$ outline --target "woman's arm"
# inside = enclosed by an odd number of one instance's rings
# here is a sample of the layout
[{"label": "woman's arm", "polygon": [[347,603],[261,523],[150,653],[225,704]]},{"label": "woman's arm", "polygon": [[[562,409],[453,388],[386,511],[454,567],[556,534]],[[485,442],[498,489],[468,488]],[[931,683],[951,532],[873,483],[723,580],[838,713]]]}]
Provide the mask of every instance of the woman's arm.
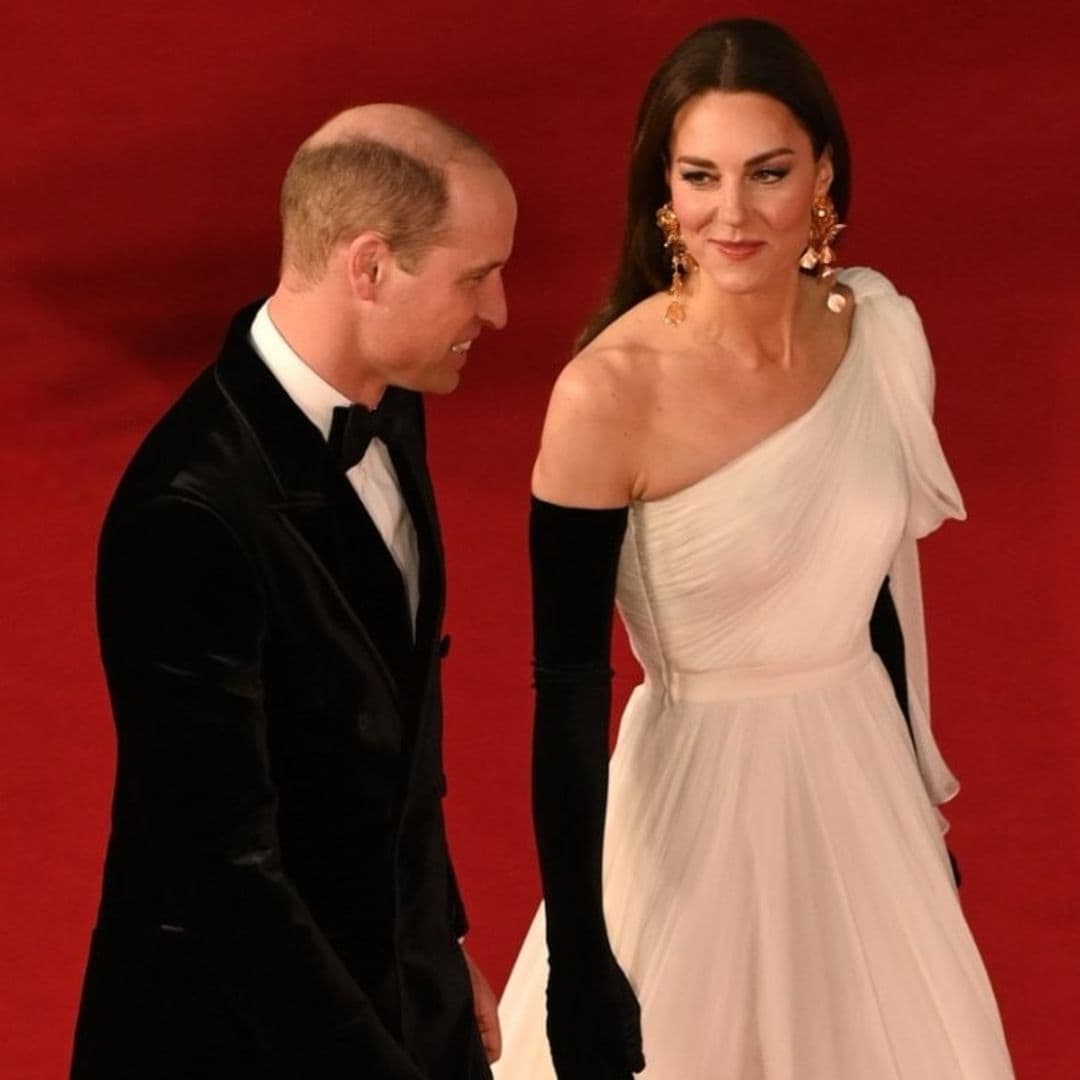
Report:
[{"label": "woman's arm", "polygon": [[643,1067],[638,1003],[610,948],[603,910],[601,881],[608,774],[608,736],[611,696],[610,644],[617,563],[627,519],[627,509],[580,509],[563,507],[533,498],[530,517],[530,543],[533,574],[535,715],[533,753],[533,795],[534,821],[544,891],[549,958],[548,1035],[559,1080],[624,1080]]},{"label": "woman's arm", "polygon": [[545,899],[549,971],[547,1032],[559,1080],[626,1080],[643,1066],[639,1005],[611,950],[604,918],[601,883],[608,774],[608,740],[611,698],[610,646],[618,561],[626,526],[631,486],[630,460],[617,386],[602,366],[577,360],[562,374],[553,393],[534,475],[530,519],[530,547],[533,593],[535,715],[533,771],[534,820]]}]

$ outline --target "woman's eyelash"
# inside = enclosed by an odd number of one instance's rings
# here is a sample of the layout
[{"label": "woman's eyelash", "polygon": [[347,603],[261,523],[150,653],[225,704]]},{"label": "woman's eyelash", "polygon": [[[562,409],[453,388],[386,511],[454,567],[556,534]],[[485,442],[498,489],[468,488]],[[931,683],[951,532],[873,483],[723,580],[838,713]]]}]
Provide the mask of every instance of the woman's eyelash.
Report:
[{"label": "woman's eyelash", "polygon": [[[766,182],[776,182],[789,175],[790,169],[784,168],[762,168],[756,170],[751,174],[752,178]],[[682,172],[680,175],[683,180],[691,184],[702,184],[715,181],[717,178],[711,173],[699,170]]]}]

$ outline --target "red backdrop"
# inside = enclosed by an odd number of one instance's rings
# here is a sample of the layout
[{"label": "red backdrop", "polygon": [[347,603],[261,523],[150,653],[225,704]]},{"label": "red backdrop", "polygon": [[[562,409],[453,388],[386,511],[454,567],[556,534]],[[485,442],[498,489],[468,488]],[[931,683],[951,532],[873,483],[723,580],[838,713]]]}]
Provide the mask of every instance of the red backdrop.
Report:
[{"label": "red backdrop", "polygon": [[[519,191],[522,219],[508,280],[511,326],[475,349],[461,390],[431,405],[433,455],[448,549],[454,653],[447,669],[449,808],[453,847],[473,919],[471,948],[500,987],[539,893],[528,820],[529,652],[524,529],[528,473],[549,384],[614,265],[629,128],[648,74],[686,30],[728,12],[697,0],[548,5],[529,13],[488,0],[416,5],[188,3],[123,15],[94,4],[31,5],[23,0],[0,14],[4,161],[0,243],[4,504],[1,651],[5,669],[0,737],[1,951],[0,1073],[29,1080],[63,1075],[106,833],[114,747],[92,626],[92,566],[97,527],[117,475],[147,426],[212,354],[231,310],[274,285],[277,184],[295,144],[328,115],[356,101],[397,100],[426,104],[470,127],[496,147]],[[1045,0],[1024,5],[772,0],[754,8],[795,30],[829,73],[845,113],[855,153],[855,197],[843,260],[879,267],[920,304],[938,361],[938,419],[971,515],[924,545],[937,728],[966,789],[950,813],[967,878],[962,898],[996,985],[1021,1077],[1071,1076],[1080,1046],[1069,999],[1078,941],[1076,669],[1069,664],[1080,594],[1075,568],[1077,372],[1076,60],[1080,47],[1071,5]],[[620,693],[633,682],[633,665],[621,654]]]}]

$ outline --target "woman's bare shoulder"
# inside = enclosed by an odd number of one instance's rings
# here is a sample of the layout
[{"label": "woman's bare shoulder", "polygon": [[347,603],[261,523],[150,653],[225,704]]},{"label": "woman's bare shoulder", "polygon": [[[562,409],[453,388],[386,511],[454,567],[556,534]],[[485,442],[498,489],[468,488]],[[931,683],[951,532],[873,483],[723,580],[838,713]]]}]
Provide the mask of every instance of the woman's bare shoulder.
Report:
[{"label": "woman's bare shoulder", "polygon": [[641,436],[653,396],[653,375],[656,365],[656,344],[636,329],[635,309],[618,319],[565,366],[553,387],[534,478],[534,489],[539,496],[574,505],[619,505],[629,500],[636,483]]},{"label": "woman's bare shoulder", "polygon": [[631,349],[654,349],[660,346],[665,336],[664,314],[671,299],[666,294],[657,293],[642,300],[619,316],[604,328],[583,351],[626,348]]},{"label": "woman's bare shoulder", "polygon": [[604,409],[617,399],[633,398],[646,389],[655,372],[656,362],[662,351],[662,336],[658,331],[662,326],[663,295],[657,295],[642,301],[616,319],[571,360],[562,373],[569,392],[586,395],[599,409]]}]

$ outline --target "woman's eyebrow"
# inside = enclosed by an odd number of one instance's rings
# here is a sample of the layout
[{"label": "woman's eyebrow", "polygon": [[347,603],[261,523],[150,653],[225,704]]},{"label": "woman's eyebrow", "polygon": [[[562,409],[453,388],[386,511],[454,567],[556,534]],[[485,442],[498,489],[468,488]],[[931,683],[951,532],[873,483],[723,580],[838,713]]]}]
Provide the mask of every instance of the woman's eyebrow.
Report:
[{"label": "woman's eyebrow", "polygon": [[[755,166],[776,157],[783,155],[793,155],[795,150],[785,147],[778,147],[754,156],[744,162],[745,166]],[[716,170],[716,164],[712,160],[686,155],[677,157],[677,163]]]}]

